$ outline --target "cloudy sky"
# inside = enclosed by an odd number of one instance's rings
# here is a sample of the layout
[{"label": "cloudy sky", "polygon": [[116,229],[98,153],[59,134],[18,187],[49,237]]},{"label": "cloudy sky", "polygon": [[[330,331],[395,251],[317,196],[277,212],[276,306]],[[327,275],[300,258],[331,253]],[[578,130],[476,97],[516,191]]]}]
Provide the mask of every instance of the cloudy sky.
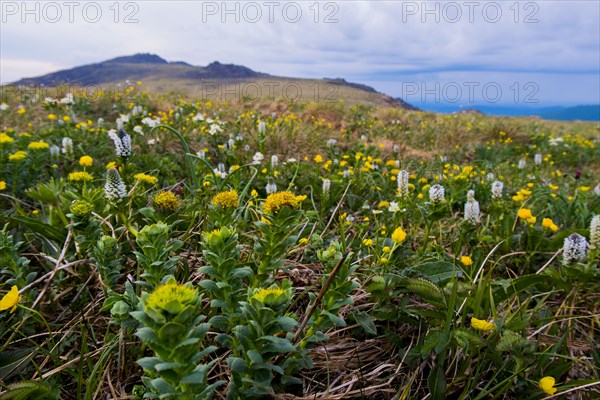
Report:
[{"label": "cloudy sky", "polygon": [[480,1],[255,1],[32,1],[26,2],[1,0],[0,49],[0,81],[4,83],[76,66],[141,52],[155,53],[170,61],[182,60],[195,65],[205,65],[215,60],[244,65],[255,70],[281,76],[306,77],[340,77],[372,86],[379,91],[417,103],[447,102],[464,106],[483,103],[523,106],[571,105],[600,103],[600,2],[596,0]]}]

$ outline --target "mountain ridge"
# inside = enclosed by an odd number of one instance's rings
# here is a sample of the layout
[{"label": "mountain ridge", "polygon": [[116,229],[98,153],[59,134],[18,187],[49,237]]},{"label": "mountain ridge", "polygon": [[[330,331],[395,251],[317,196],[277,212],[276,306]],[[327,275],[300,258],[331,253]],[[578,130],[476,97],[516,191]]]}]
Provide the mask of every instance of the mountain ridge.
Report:
[{"label": "mountain ridge", "polygon": [[[204,84],[208,82],[221,85],[247,83],[251,81],[248,86],[257,83],[269,88],[269,97],[290,97],[286,90],[292,88],[291,93],[299,87],[302,95],[297,98],[302,101],[337,100],[350,100],[350,102],[388,106],[412,110],[419,109],[401,100],[377,91],[372,87],[359,83],[349,82],[342,78],[326,78],[318,79],[283,77],[255,71],[243,65],[229,64],[214,61],[205,66],[195,66],[183,61],[170,62],[155,54],[147,53],[139,53],[131,55],[116,57],[108,60],[62,70],[36,77],[24,78],[12,84],[25,86],[42,85],[51,87],[66,84],[86,86],[141,81],[149,88],[158,91],[183,90],[187,92],[197,93]],[[271,93],[269,85],[282,84],[278,93]],[[243,93],[239,93],[239,98],[244,97]]]}]

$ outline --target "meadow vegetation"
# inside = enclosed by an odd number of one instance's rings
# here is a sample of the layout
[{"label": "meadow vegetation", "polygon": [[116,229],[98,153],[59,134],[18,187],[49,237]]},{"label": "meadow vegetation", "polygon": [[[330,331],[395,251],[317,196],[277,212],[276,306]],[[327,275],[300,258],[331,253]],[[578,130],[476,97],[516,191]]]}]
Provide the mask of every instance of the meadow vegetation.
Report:
[{"label": "meadow vegetation", "polygon": [[140,92],[117,99],[101,94],[93,101],[76,93],[57,99],[4,97],[0,109],[0,397],[10,399],[263,399],[487,399],[600,399],[600,124],[546,121],[533,118],[502,118],[471,114],[445,115],[366,105],[275,101],[220,102]]}]

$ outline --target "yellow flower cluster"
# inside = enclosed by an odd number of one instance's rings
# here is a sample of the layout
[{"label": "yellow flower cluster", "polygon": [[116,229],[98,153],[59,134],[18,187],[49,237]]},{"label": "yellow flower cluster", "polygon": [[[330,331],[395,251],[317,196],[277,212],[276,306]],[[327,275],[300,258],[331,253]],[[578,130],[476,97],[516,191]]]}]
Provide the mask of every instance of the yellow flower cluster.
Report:
[{"label": "yellow flower cluster", "polygon": [[179,205],[179,201],[176,196],[172,192],[168,191],[162,191],[154,196],[154,203],[157,207],[162,208],[168,210],[176,210]]},{"label": "yellow flower cluster", "polygon": [[10,143],[14,142],[14,139],[6,134],[7,133],[0,133],[0,144]]},{"label": "yellow flower cluster", "polygon": [[239,199],[237,191],[233,190],[226,191],[220,192],[215,195],[212,200],[212,204],[216,206],[220,206],[224,208],[237,208],[239,201]]},{"label": "yellow flower cluster", "polygon": [[15,153],[9,154],[9,161],[19,161],[24,160],[27,156],[27,152],[20,150],[22,151],[16,151]]},{"label": "yellow flower cluster", "polygon": [[0,191],[3,190],[5,190],[7,186],[5,181],[0,181]]},{"label": "yellow flower cluster", "polygon": [[485,320],[481,320],[474,317],[472,318],[471,319],[471,327],[477,330],[484,332],[489,332],[495,330],[496,326],[492,323]]},{"label": "yellow flower cluster", "polygon": [[[191,303],[196,298],[196,292],[193,288],[173,282],[159,286],[147,298],[145,303],[146,307],[162,310],[171,311],[177,311],[177,309],[182,309],[184,305]],[[172,307],[177,304],[180,307]]]},{"label": "yellow flower cluster", "polygon": [[288,302],[291,298],[291,291],[289,291],[274,285],[268,288],[262,288],[254,291],[252,298],[256,299],[265,305],[265,306],[272,307],[280,306]]},{"label": "yellow flower cluster", "polygon": [[402,228],[403,227],[399,227],[395,229],[391,237],[393,241],[399,244],[403,242],[406,238],[407,234],[406,233]]},{"label": "yellow flower cluster", "polygon": [[253,295],[254,298],[264,303],[266,298],[270,295],[279,296],[285,294],[285,292],[283,289],[276,287],[272,287],[274,288],[263,288],[259,290],[255,293]]},{"label": "yellow flower cluster", "polygon": [[79,161],[79,164],[84,167],[91,167],[93,163],[93,158],[89,156],[85,155],[87,156],[82,156]]},{"label": "yellow flower cluster", "polygon": [[461,259],[461,263],[465,266],[471,266],[473,263],[472,259],[468,256],[462,256]]},{"label": "yellow flower cluster", "polygon": [[554,232],[558,231],[559,227],[554,223],[552,219],[548,218],[543,218],[542,223],[542,227],[549,229],[553,232]]},{"label": "yellow flower cluster", "polygon": [[20,161],[24,160],[27,156],[27,153],[28,152],[20,150],[22,151],[17,151],[13,153],[9,154],[9,161]]},{"label": "yellow flower cluster", "polygon": [[527,199],[532,193],[530,190],[524,189],[522,189],[518,191],[516,195],[511,198],[515,201],[523,201]]},{"label": "yellow flower cluster", "polygon": [[70,211],[75,215],[79,217],[81,217],[85,216],[91,212],[92,210],[91,206],[86,202],[82,200],[74,200],[70,207]]},{"label": "yellow flower cluster", "polygon": [[93,179],[93,176],[87,172],[83,171],[77,171],[75,172],[69,173],[68,177],[69,181],[89,181]]},{"label": "yellow flower cluster", "polygon": [[33,150],[44,150],[49,148],[50,147],[49,144],[43,141],[32,141],[34,142],[30,142],[28,146],[28,149]]},{"label": "yellow flower cluster", "polygon": [[297,208],[301,205],[299,204],[306,199],[306,195],[296,196],[292,192],[286,191],[274,193],[268,196],[263,205],[262,209],[265,214],[270,214],[278,211],[287,206],[293,208]]},{"label": "yellow flower cluster", "polygon": [[134,179],[141,181],[150,185],[154,185],[158,182],[158,178],[144,173],[139,173],[134,175]]},{"label": "yellow flower cluster", "polygon": [[535,216],[533,216],[531,210],[526,208],[520,208],[518,212],[518,217],[524,220],[529,224],[535,224],[536,220],[537,220]]}]

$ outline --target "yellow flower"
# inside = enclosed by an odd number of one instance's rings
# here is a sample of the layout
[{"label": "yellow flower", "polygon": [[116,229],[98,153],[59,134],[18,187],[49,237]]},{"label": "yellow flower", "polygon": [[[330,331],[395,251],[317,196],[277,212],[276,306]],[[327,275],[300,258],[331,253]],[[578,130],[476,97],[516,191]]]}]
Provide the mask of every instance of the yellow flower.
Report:
[{"label": "yellow flower", "polygon": [[134,179],[141,181],[150,185],[154,185],[158,182],[158,178],[144,173],[139,173],[135,175],[134,174]]},{"label": "yellow flower", "polygon": [[5,181],[0,181],[0,191],[3,190],[5,190],[7,186]]},{"label": "yellow flower", "polygon": [[15,311],[17,304],[21,299],[21,296],[19,295],[18,288],[15,284],[8,293],[4,295],[0,301],[0,311],[6,310],[10,308],[11,309],[11,313]]},{"label": "yellow flower", "polygon": [[69,116],[63,116],[63,118],[62,118],[64,122],[69,122],[71,120]]},{"label": "yellow flower", "polygon": [[389,260],[387,258],[383,257],[380,259],[380,261],[383,265],[384,264],[388,263]]},{"label": "yellow flower", "polygon": [[24,108],[19,108],[17,112],[17,113],[21,115],[25,113],[26,111],[26,109]]},{"label": "yellow flower", "polygon": [[193,302],[196,297],[196,291],[192,288],[179,284],[175,282],[171,282],[157,287],[147,298],[145,302],[145,307],[163,311],[173,314],[177,314],[183,310],[185,306]]},{"label": "yellow flower", "polygon": [[51,121],[54,121],[56,119],[56,115],[52,114],[48,114],[47,118]]},{"label": "yellow flower", "polygon": [[15,142],[14,141],[14,139],[6,134],[7,133],[0,133],[0,144],[9,143]]},{"label": "yellow flower", "polygon": [[264,203],[262,207],[264,213],[269,214],[280,210],[286,206],[294,208],[298,208],[301,202],[306,199],[306,196],[295,196],[292,192],[286,191],[270,194],[267,198]]},{"label": "yellow flower", "polygon": [[527,223],[532,225],[535,224],[536,220],[537,220],[535,216],[530,216],[532,217],[527,218]]},{"label": "yellow flower", "polygon": [[106,169],[117,169],[117,163],[113,161],[112,161],[108,163],[107,162]]},{"label": "yellow flower", "polygon": [[79,164],[84,167],[91,167],[93,163],[93,158],[89,156],[85,155],[87,156],[82,156],[79,161]]},{"label": "yellow flower", "polygon": [[471,319],[471,325],[474,329],[479,330],[483,332],[489,332],[495,330],[495,325],[485,320],[480,320],[474,317],[472,318]]},{"label": "yellow flower", "polygon": [[252,197],[256,197],[258,196],[258,192],[254,189],[253,189],[250,194]]},{"label": "yellow flower", "polygon": [[526,220],[532,217],[532,213],[530,209],[524,208],[523,208],[518,211],[518,217]]},{"label": "yellow flower", "polygon": [[382,252],[385,253],[389,253],[391,252],[391,248],[389,246],[385,246],[382,248]]},{"label": "yellow flower", "polygon": [[17,151],[17,152],[10,154],[9,155],[9,161],[20,161],[26,158],[27,154],[25,151]]},{"label": "yellow flower", "polygon": [[47,149],[50,147],[49,144],[43,141],[34,141],[30,143],[29,142],[28,149],[33,150],[42,150]]},{"label": "yellow flower", "polygon": [[515,201],[522,201],[526,199],[521,193],[516,194],[518,195],[512,196],[512,199]]},{"label": "yellow flower", "polygon": [[308,238],[302,238],[299,240],[299,244],[301,245],[305,245],[304,244],[308,243]]},{"label": "yellow flower", "polygon": [[238,206],[239,200],[238,194],[236,190],[226,191],[220,192],[215,195],[212,200],[212,204],[216,206],[220,206],[223,208],[235,208]]},{"label": "yellow flower", "polygon": [[539,386],[541,390],[547,394],[552,395],[556,393],[557,389],[555,387],[554,389],[555,382],[555,378],[554,378],[550,376],[546,376],[539,380]]},{"label": "yellow flower", "polygon": [[367,246],[371,246],[373,244],[373,240],[371,239],[365,239],[362,241],[363,245]]},{"label": "yellow flower", "polygon": [[402,228],[403,227],[399,227],[395,229],[391,237],[393,241],[399,244],[403,242],[406,238],[407,234],[406,233]]},{"label": "yellow flower", "polygon": [[590,191],[591,187],[592,186],[579,186],[579,188],[578,189],[583,192],[587,192]]},{"label": "yellow flower", "polygon": [[462,256],[461,259],[461,263],[465,266],[471,266],[473,263],[472,259],[468,256]]},{"label": "yellow flower", "polygon": [[69,174],[68,177],[69,181],[88,181],[93,179],[93,176],[87,172],[83,171],[77,171]]},{"label": "yellow flower", "polygon": [[268,288],[263,288],[255,290],[252,297],[267,306],[279,306],[287,302],[291,299],[291,291],[280,288],[275,285]]},{"label": "yellow flower", "polygon": [[552,219],[548,218],[543,218],[542,222],[542,226],[545,228],[552,230],[554,232],[556,232],[559,228],[553,221]]},{"label": "yellow flower", "polygon": [[154,203],[157,207],[162,208],[168,210],[176,210],[179,205],[179,201],[176,196],[172,192],[168,191],[162,191],[154,196]]},{"label": "yellow flower", "polygon": [[314,161],[317,163],[322,163],[323,161],[323,157],[319,154],[318,154],[314,157]]},{"label": "yellow flower", "polygon": [[92,210],[91,205],[86,202],[82,200],[77,200],[73,201],[70,207],[70,211],[75,215],[79,217],[83,217],[89,214]]}]

